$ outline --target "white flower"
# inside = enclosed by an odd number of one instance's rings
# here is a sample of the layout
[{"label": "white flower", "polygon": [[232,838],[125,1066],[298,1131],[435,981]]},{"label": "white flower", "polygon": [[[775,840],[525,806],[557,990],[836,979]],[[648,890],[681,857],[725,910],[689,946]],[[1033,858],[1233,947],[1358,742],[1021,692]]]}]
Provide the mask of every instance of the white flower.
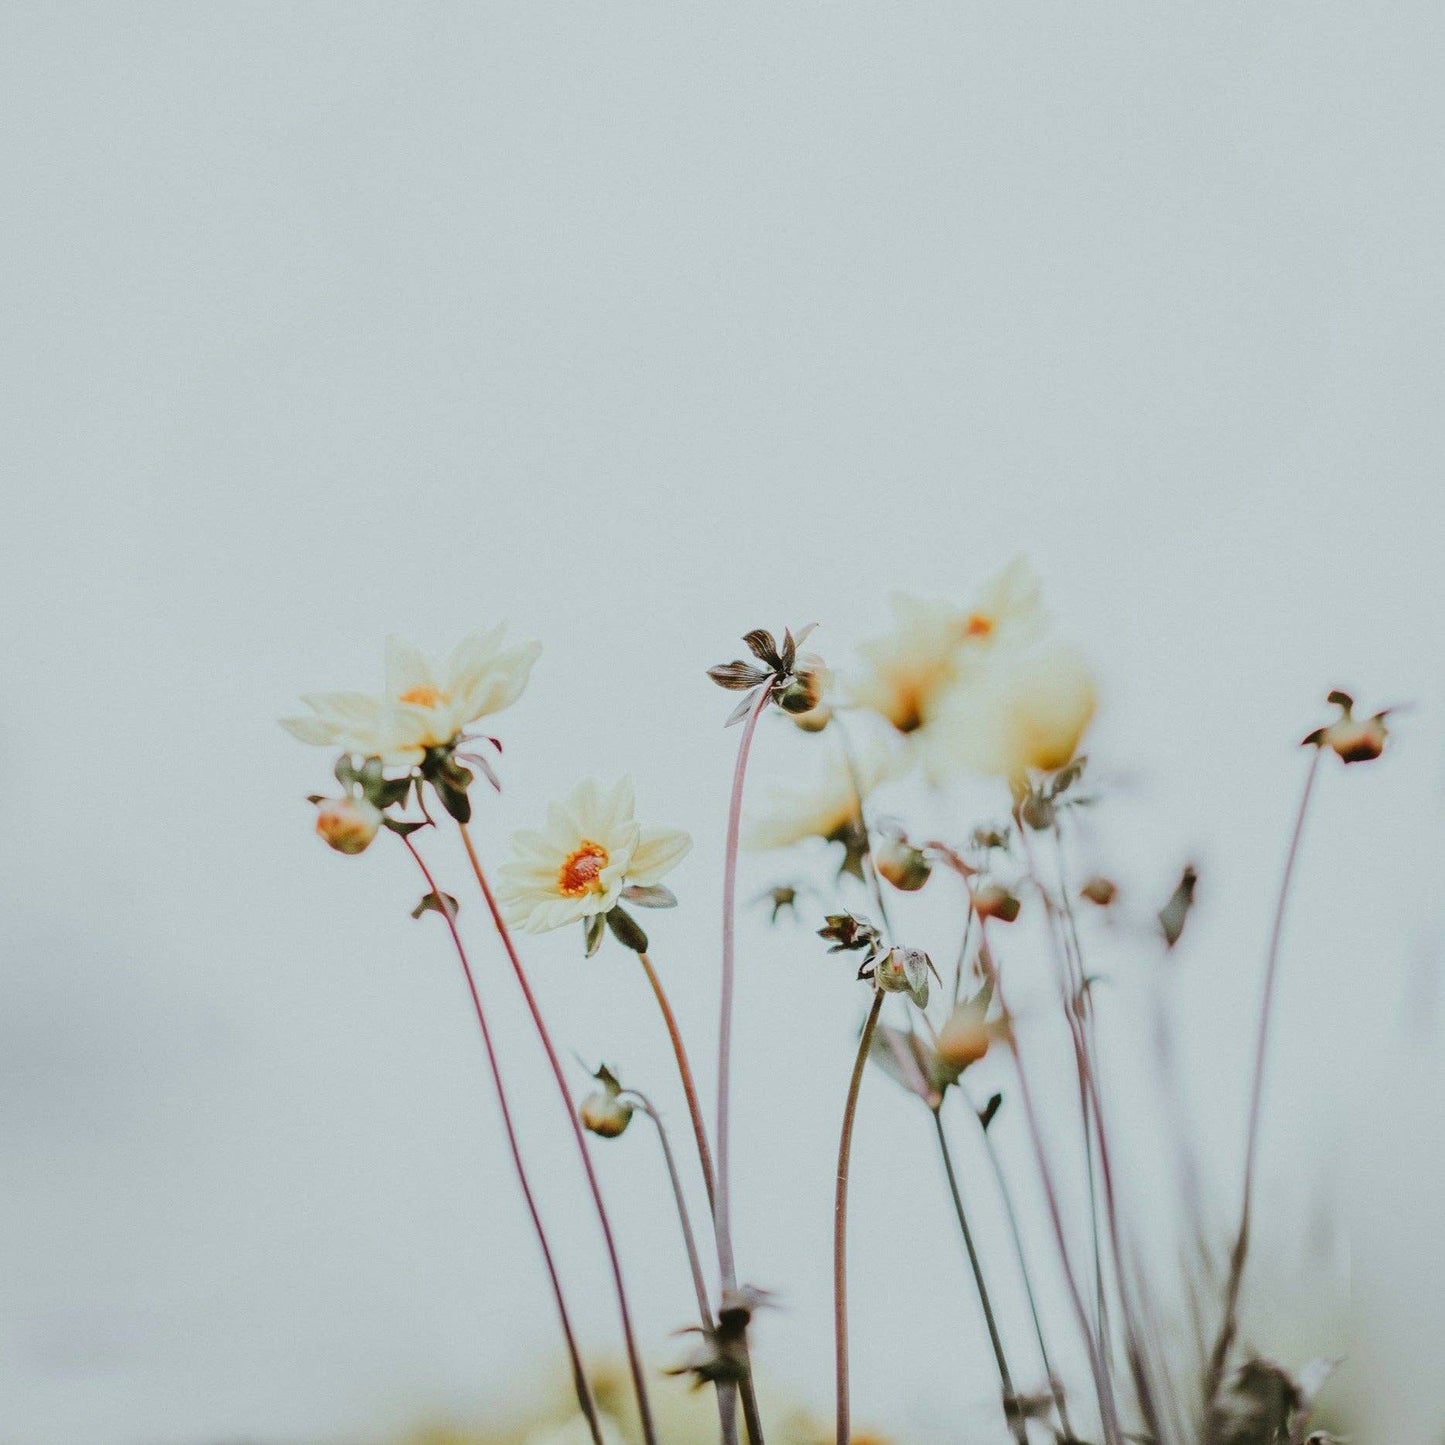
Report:
[{"label": "white flower", "polygon": [[302,742],[380,758],[388,766],[413,766],[421,761],[429,748],[451,746],[470,722],[512,706],[524,690],[541,645],[535,642],[504,646],[504,624],[488,630],[478,630],[463,640],[438,672],[416,646],[394,635],[386,641],[385,692],[379,697],[358,693],[314,694],[301,699],[314,715],[282,719],[282,725]]},{"label": "white flower", "polygon": [[926,762],[934,777],[955,768],[1019,781],[1031,771],[1053,771],[1072,761],[1097,706],[1093,677],[1078,649],[1059,641],[1018,651],[1005,648],[967,671],[941,700],[927,739]]},{"label": "white flower", "polygon": [[860,791],[863,799],[899,769],[899,755],[872,749],[858,758],[856,783],[845,756],[837,752],[812,783],[800,788],[783,788],[775,791],[771,810],[750,825],[744,842],[749,849],[762,850],[786,847],[813,836],[833,841],[845,840],[849,829],[861,821]]},{"label": "white flower", "polygon": [[923,601],[900,593],[889,598],[896,624],[891,634],[859,646],[869,669],[853,688],[853,702],[881,715],[902,733],[911,733],[928,723],[946,690],[981,657],[1001,647],[1018,647],[1038,636],[1045,622],[1038,578],[1024,558],[1016,558],[999,574],[985,583],[970,610],[940,601]]},{"label": "white flower", "polygon": [[507,921],[529,932],[547,931],[612,910],[626,886],[652,887],[684,857],[691,848],[691,837],[680,830],[642,827],[634,817],[633,783],[626,777],[608,792],[591,780],[580,783],[566,801],[549,807],[547,825],[541,832],[521,831],[513,838],[516,859],[500,869],[499,891]]}]

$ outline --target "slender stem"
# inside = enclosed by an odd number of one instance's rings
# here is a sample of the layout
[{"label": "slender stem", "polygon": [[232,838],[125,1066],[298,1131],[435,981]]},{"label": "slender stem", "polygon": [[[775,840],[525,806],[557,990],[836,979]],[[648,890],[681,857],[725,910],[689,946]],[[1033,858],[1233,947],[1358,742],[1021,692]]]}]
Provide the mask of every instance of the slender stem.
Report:
[{"label": "slender stem", "polygon": [[739,744],[729,804],[724,860],[721,985],[718,1068],[716,1186],[715,1218],[723,1288],[736,1288],[737,1278],[731,1231],[730,1163],[730,1101],[732,1032],[735,974],[735,913],[737,866],[742,801],[748,759],[756,727],[771,698],[771,689],[764,685],[757,703],[747,716]]},{"label": "slender stem", "polygon": [[1221,1383],[1237,1327],[1238,1302],[1249,1245],[1253,1195],[1265,1074],[1281,941],[1289,896],[1322,750],[1317,747],[1311,758],[1292,831],[1268,945],[1263,998],[1254,1061],[1254,1069],[1249,1108],[1240,1225],[1231,1257],[1221,1326],[1213,1350],[1206,1382],[1205,1408],[1211,1411]]},{"label": "slender stem", "polygon": [[987,1156],[994,1174],[1013,1242],[1049,1389],[1054,1399],[1065,1438],[1072,1439],[1075,1434],[1068,1415],[1065,1392],[1051,1362],[1028,1266],[1021,1231],[1011,1191],[991,1135],[969,1099],[970,1110],[978,1120]]},{"label": "slender stem", "polygon": [[850,1418],[847,1302],[847,1261],[846,1236],[849,1163],[856,1110],[864,1071],[884,999],[883,991],[875,989],[874,996],[862,1033],[849,1087],[842,1124],[837,1172],[834,1223],[834,1274],[836,1365],[836,1445],[848,1445],[851,1439]]},{"label": "slender stem", "polygon": [[650,984],[664,1020],[672,1045],[689,1111],[700,1164],[707,1191],[710,1210],[715,1212],[716,1207],[714,1167],[694,1075],[677,1021],[661,981],[647,953],[639,952],[637,956]]},{"label": "slender stem", "polygon": [[[730,797],[724,859],[721,982],[720,994],[714,1222],[723,1291],[737,1288],[737,1277],[731,1227],[730,1148],[731,1062],[735,980],[735,927],[737,868],[742,802],[748,760],[757,724],[771,702],[771,685],[762,685],[757,702],[745,720],[737,754]],[[765,1445],[750,1364],[739,1388],[750,1441],[755,1445]],[[746,1356],[749,1347],[744,1337],[742,1348]]]},{"label": "slender stem", "polygon": [[[499,1109],[513,1164],[543,1257],[557,1309],[571,1365],[579,1407],[587,1421],[594,1445],[604,1444],[594,1403],[563,1294],[558,1272],[524,1165],[497,1054],[468,957],[453,916],[449,910],[442,911],[471,996],[498,1102]],[[403,835],[402,840],[422,874],[431,893],[440,896],[434,877],[410,837]]]},{"label": "slender stem", "polygon": [[[678,1213],[694,1285],[702,1329],[710,1334],[715,1327],[695,1236],[667,1130],[660,1115],[648,1099],[638,1091],[630,1089],[625,1092],[651,1120],[657,1130]],[[736,1441],[736,1419],[735,1388],[730,1384],[720,1380],[716,1386],[721,1430],[725,1441]]]},{"label": "slender stem", "polygon": [[1009,1370],[971,1230],[968,1224],[940,1112],[936,1109],[931,1111],[936,1134],[957,1218],[982,1307],[1002,1386],[1004,1411],[1009,1427],[1020,1445],[1028,1445],[1027,1430]]},{"label": "slender stem", "polygon": [[557,1085],[573,1134],[599,1221],[613,1277],[631,1375],[638,1406],[640,1424],[646,1445],[656,1445],[657,1440],[646,1384],[645,1373],[636,1341],[619,1255],[601,1190],[559,1057],[506,924],[487,879],[466,824],[457,823],[473,872],[522,992]]}]

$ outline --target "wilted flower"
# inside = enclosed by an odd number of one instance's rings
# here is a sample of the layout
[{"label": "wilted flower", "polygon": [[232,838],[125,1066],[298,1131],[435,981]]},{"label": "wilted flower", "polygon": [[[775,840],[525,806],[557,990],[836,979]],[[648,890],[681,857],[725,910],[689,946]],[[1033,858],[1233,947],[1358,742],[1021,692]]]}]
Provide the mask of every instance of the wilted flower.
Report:
[{"label": "wilted flower", "polygon": [[883,992],[902,992],[908,993],[918,1008],[926,1008],[929,997],[929,975],[934,969],[928,955],[921,950],[896,945],[875,964],[873,976],[876,987]]},{"label": "wilted flower", "polygon": [[641,826],[635,819],[632,780],[624,778],[609,791],[590,780],[580,783],[565,802],[550,806],[545,830],[514,834],[515,861],[505,864],[499,874],[499,893],[507,922],[532,933],[610,914],[624,895],[645,905],[671,903],[671,895],[656,885],[690,850],[691,838],[680,830]]},{"label": "wilted flower", "polygon": [[786,847],[813,837],[845,845],[844,870],[862,876],[861,860],[868,846],[862,816],[862,801],[897,769],[894,757],[877,750],[865,753],[857,762],[856,778],[844,755],[835,755],[810,786],[777,790],[770,813],[752,822],[745,839],[746,846],[757,851]]},{"label": "wilted flower", "polygon": [[917,891],[925,885],[932,872],[932,863],[923,851],[909,842],[908,838],[894,825],[881,828],[872,846],[873,863],[878,874],[901,891]]},{"label": "wilted flower", "polygon": [[757,689],[766,684],[771,701],[791,715],[804,716],[818,708],[827,679],[827,670],[821,659],[811,654],[799,655],[798,650],[817,624],[808,624],[795,637],[790,629],[786,629],[780,645],[766,629],[755,629],[742,638],[762,667],[740,660],[708,668],[708,676],[722,688],[748,693],[727,720],[728,727],[741,720],[758,701]]},{"label": "wilted flower", "polygon": [[611,1138],[619,1136],[628,1127],[634,1112],[634,1105],[623,1097],[624,1090],[612,1071],[603,1064],[593,1076],[601,1086],[585,1097],[579,1109],[579,1118],[586,1129],[602,1137]]},{"label": "wilted flower", "polygon": [[1027,562],[1019,557],[982,588],[973,608],[965,610],[945,602],[923,601],[899,593],[889,599],[895,621],[893,633],[859,646],[868,670],[853,688],[853,701],[883,717],[902,733],[911,733],[930,721],[947,689],[980,657],[1001,646],[1016,647],[1033,638],[1044,625],[1038,580]]},{"label": "wilted flower", "polygon": [[364,797],[345,796],[340,798],[326,798],[319,801],[316,822],[316,831],[329,846],[339,852],[350,855],[360,854],[371,844],[383,822],[383,812]]},{"label": "wilted flower", "polygon": [[928,767],[935,775],[956,768],[1004,778],[1021,785],[1031,773],[1057,770],[1073,760],[1097,706],[1093,678],[1079,651],[1066,643],[1057,642],[1021,651],[1001,650],[967,671],[939,702],[937,717],[929,731]]},{"label": "wilted flower", "polygon": [[850,912],[826,915],[824,928],[818,930],[818,935],[830,942],[829,953],[845,951],[862,951],[869,955],[865,962],[871,962],[872,956],[882,951],[883,943],[882,934],[870,920]]},{"label": "wilted flower", "polygon": [[380,759],[387,766],[417,766],[430,750],[453,747],[469,723],[513,705],[523,691],[541,646],[537,642],[503,646],[504,625],[492,629],[476,631],[462,641],[439,672],[414,645],[394,635],[386,642],[385,689],[381,697],[358,693],[309,695],[301,699],[314,715],[282,719],[282,725],[302,742]]},{"label": "wilted flower", "polygon": [[713,1328],[691,1327],[682,1333],[695,1334],[697,1339],[685,1358],[665,1373],[672,1375],[692,1374],[695,1387],[727,1381],[740,1381],[748,1375],[747,1331],[753,1314],[769,1302],[770,1292],[746,1284],[736,1289],[724,1290],[719,1304],[717,1325]]},{"label": "wilted flower", "polygon": [[1341,715],[1335,722],[1316,730],[1303,740],[1304,744],[1330,748],[1346,764],[1374,760],[1383,752],[1388,732],[1384,720],[1392,709],[1385,709],[1366,719],[1356,719],[1353,715],[1353,697],[1341,691],[1332,691],[1327,700],[1339,708]]}]

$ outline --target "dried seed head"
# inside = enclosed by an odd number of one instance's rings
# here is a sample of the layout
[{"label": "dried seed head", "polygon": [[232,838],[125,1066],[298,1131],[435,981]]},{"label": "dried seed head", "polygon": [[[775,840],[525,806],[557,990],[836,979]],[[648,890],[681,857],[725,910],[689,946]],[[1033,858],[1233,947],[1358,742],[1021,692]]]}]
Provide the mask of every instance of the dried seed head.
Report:
[{"label": "dried seed head", "polygon": [[580,1122],[591,1132],[605,1138],[613,1138],[622,1134],[629,1125],[634,1112],[634,1105],[623,1097],[623,1090],[614,1073],[603,1064],[594,1076],[600,1086],[584,1099],[579,1109]]},{"label": "dried seed head", "polygon": [[316,831],[331,848],[348,855],[360,854],[371,844],[383,822],[382,811],[366,799],[347,796],[342,798],[325,798],[318,805]]}]

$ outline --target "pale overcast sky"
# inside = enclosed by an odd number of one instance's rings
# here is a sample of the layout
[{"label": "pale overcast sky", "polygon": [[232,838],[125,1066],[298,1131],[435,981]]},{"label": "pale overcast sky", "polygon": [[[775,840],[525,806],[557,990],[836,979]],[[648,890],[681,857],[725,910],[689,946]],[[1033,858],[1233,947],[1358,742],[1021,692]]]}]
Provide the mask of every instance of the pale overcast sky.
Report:
[{"label": "pale overcast sky", "polygon": [[[1263,938],[1303,759],[1295,746],[1337,684],[1372,704],[1414,700],[1387,761],[1324,778],[1288,939],[1248,1336],[1285,1359],[1350,1352],[1337,1389],[1374,1400],[1371,1439],[1439,1438],[1440,1206],[1441,541],[1440,15],[1437,7],[784,5],[7,5],[1,18],[0,461],[6,485],[0,638],[0,1439],[19,1445],[368,1441],[425,1414],[482,1415],[513,1373],[557,1359],[557,1340],[452,960],[397,847],[340,859],[308,831],[327,763],[275,725],[302,692],[375,686],[389,630],[437,650],[498,617],[546,646],[525,701],[504,718],[506,797],[480,806],[487,857],[583,774],[635,776],[642,815],[696,834],[654,948],[705,1074],[713,1057],[719,862],[735,735],[719,730],[730,701],[702,678],[748,628],[819,620],[818,649],[845,664],[896,588],[959,599],[1019,550],[1032,556],[1060,627],[1090,651],[1105,698],[1090,750],[1115,792],[1093,819],[1088,863],[1115,868],[1146,916],[1190,858],[1202,869],[1198,920],[1172,965],[1221,1218],[1232,1198]],[[826,1409],[830,1399],[828,1215],[837,1124],[861,993],[805,928],[772,930],[753,912],[742,927],[736,1165],[742,1270],[785,1302],[758,1325],[760,1368],[781,1388]],[[985,1348],[920,1115],[876,1074],[858,1126],[854,1298],[857,1412],[913,1443],[948,1439],[989,1405]],[[589,1348],[615,1352],[613,1314],[565,1136],[494,947],[464,903]],[[571,932],[529,947],[538,987],[567,1047],[617,1060],[681,1114],[645,986],[615,947],[582,964]],[[652,1363],[673,1359],[690,1297],[651,1144],[639,1130],[601,1152]],[[1134,1031],[1154,952],[1101,934],[1121,1115],[1149,1115]],[[758,801],[827,742],[764,730],[749,795]],[[1351,1321],[1342,1241],[1321,1269],[1318,1220],[1352,1197],[1359,1214]],[[957,904],[935,888],[915,906],[917,942],[949,955]],[[1166,1187],[1140,1149],[1126,1191],[1146,1217]],[[745,898],[790,867],[761,856],[744,863]],[[985,1243],[1008,1265],[974,1157]],[[1023,1136],[1002,1117],[1001,1144],[1023,1164]],[[1413,1389],[1380,1380],[1416,1364]]]}]

